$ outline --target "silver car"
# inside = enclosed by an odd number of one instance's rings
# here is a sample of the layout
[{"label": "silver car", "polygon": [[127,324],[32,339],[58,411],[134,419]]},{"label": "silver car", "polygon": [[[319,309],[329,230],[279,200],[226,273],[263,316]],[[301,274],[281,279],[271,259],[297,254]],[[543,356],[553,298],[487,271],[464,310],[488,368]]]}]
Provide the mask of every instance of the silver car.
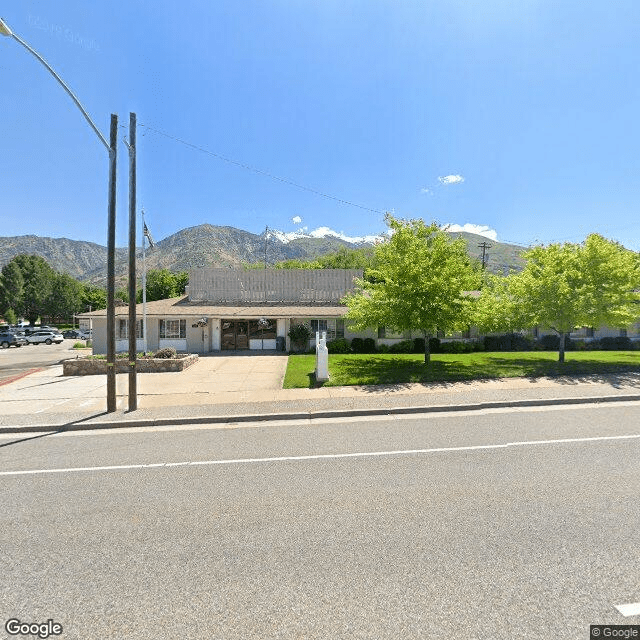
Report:
[{"label": "silver car", "polygon": [[42,331],[37,331],[25,337],[28,344],[37,344],[44,343],[48,345],[55,343],[59,344],[63,342],[64,338],[60,333],[56,333],[52,331],[44,331],[40,330]]}]

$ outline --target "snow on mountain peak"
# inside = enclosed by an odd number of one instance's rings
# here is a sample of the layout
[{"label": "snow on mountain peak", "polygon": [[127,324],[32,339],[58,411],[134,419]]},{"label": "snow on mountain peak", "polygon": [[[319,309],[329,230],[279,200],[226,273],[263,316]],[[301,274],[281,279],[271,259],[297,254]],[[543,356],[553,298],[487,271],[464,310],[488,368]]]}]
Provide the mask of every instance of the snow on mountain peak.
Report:
[{"label": "snow on mountain peak", "polygon": [[320,227],[314,230],[309,231],[306,226],[291,232],[284,232],[277,230],[269,229],[268,236],[276,239],[286,244],[297,238],[321,238],[329,236],[335,237],[353,244],[373,244],[383,239],[383,235],[373,235],[352,237],[340,232],[336,232],[328,227]]}]

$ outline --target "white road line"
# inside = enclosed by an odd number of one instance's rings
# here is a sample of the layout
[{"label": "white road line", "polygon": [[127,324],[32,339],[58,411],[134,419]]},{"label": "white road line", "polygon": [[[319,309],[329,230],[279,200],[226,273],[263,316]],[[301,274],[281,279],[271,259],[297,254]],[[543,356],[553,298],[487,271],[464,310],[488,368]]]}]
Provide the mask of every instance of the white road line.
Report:
[{"label": "white road line", "polygon": [[634,603],[619,605],[614,606],[622,615],[626,617],[633,616],[640,616],[640,602],[638,603]]},{"label": "white road line", "polygon": [[60,468],[0,472],[0,476],[36,475],[43,474],[144,469],[174,467],[225,465],[256,463],[315,460],[328,459],[383,457],[437,453],[491,450],[529,446],[625,440],[640,439],[640,434],[632,435],[592,437],[586,438],[528,441],[501,444],[403,450],[347,453],[337,454],[324,454],[259,458],[251,458],[199,461],[191,461],[164,463],[156,463],[94,467]]}]

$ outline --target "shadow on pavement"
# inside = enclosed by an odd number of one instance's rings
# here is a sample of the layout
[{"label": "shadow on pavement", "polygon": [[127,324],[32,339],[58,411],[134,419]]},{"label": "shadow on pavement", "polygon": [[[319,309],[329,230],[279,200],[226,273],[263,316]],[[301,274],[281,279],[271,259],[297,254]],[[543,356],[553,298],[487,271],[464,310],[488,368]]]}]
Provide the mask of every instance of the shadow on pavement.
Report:
[{"label": "shadow on pavement", "polygon": [[87,421],[108,414],[104,411],[102,412],[63,424],[53,430],[46,433],[41,433],[37,435],[23,438],[0,444],[0,448],[6,447],[20,443],[51,436],[67,431],[72,427],[83,423]]}]

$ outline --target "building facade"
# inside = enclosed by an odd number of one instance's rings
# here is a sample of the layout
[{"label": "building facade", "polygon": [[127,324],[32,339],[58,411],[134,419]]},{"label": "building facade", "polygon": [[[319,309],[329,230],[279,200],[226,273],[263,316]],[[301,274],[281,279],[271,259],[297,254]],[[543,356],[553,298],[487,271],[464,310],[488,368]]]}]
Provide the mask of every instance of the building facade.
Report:
[{"label": "building facade", "polygon": [[[348,293],[354,290],[354,279],[363,277],[362,270],[241,270],[208,268],[190,271],[186,295],[179,298],[149,302],[144,313],[142,304],[137,305],[136,341],[138,350],[154,351],[166,347],[174,347],[177,351],[203,354],[219,351],[291,350],[288,333],[293,323],[307,323],[314,336],[316,331],[327,331],[327,339],[375,336],[375,331],[353,334],[346,328],[343,318],[348,309],[339,302]],[[92,323],[94,354],[106,353],[106,309],[78,316],[84,324]],[[128,306],[116,307],[116,351],[128,351]]]},{"label": "building facade", "polygon": [[[361,332],[351,332],[343,317],[349,309],[339,301],[355,288],[354,280],[363,276],[362,270],[240,270],[207,268],[190,271],[186,296],[147,303],[145,324],[142,304],[137,305],[136,340],[138,351],[154,351],[166,347],[174,347],[177,351],[202,354],[224,351],[233,351],[292,350],[288,333],[293,324],[307,324],[313,336],[309,346],[314,347],[315,331],[326,331],[328,341],[340,338],[373,338],[377,346],[391,344],[423,335],[418,332],[398,332],[388,327],[377,327]],[[107,351],[106,328],[106,309],[78,316],[85,327],[92,325],[94,354],[103,354]],[[640,339],[640,321],[626,329],[601,328],[577,330],[571,334],[571,338],[589,340],[604,337],[627,336],[634,340]],[[116,352],[128,351],[128,306],[116,307]],[[471,326],[466,332],[450,335],[439,335],[440,339],[473,340],[483,337]],[[526,333],[536,338],[552,332],[533,329]]]}]

